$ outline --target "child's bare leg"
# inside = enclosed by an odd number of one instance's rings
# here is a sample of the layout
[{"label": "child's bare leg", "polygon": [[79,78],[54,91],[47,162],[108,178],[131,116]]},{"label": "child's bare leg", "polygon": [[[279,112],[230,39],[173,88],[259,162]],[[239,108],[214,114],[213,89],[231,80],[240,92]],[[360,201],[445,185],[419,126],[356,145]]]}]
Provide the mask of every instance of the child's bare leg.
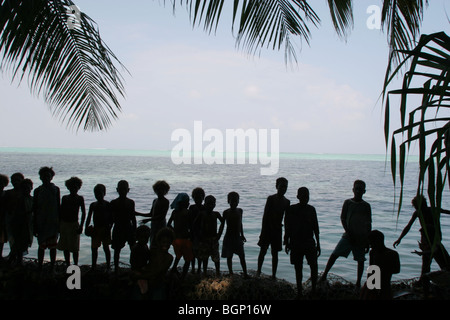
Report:
[{"label": "child's bare leg", "polygon": [[243,270],[244,276],[244,277],[248,277],[246,263],[245,259],[245,255],[243,254],[239,256],[241,265]]},{"label": "child's bare leg", "polygon": [[233,276],[232,263],[232,257],[228,257],[227,260],[228,269],[231,276],[232,274]]}]

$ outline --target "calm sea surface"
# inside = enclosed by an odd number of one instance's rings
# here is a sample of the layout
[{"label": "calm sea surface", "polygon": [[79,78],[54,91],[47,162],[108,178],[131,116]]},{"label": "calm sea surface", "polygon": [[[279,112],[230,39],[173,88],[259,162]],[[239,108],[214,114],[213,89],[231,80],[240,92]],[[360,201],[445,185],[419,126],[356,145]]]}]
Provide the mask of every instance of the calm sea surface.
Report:
[{"label": "calm sea surface", "polygon": [[[394,188],[389,165],[384,155],[339,155],[281,154],[278,174],[273,176],[261,176],[259,165],[174,165],[168,152],[106,150],[28,149],[0,148],[0,173],[10,175],[19,171],[32,180],[35,188],[41,184],[37,173],[41,166],[52,166],[56,173],[53,181],[61,190],[61,195],[69,194],[63,182],[74,175],[84,180],[79,194],[84,196],[87,211],[90,203],[94,201],[93,187],[99,182],[107,186],[106,200],[117,198],[116,187],[118,180],[126,179],[130,185],[129,198],[134,199],[138,212],[148,212],[155,197],[152,188],[153,183],[162,179],[168,182],[171,188],[167,197],[171,202],[180,191],[190,194],[193,188],[202,187],[206,193],[214,195],[217,200],[216,211],[223,212],[227,207],[226,195],[233,190],[240,194],[240,206],[244,212],[244,232],[248,242],[244,245],[248,270],[256,270],[259,250],[257,244],[261,226],[262,214],[267,196],[276,192],[275,179],[283,175],[288,179],[289,185],[286,197],[296,204],[296,190],[304,185],[310,189],[310,204],[316,207],[318,215],[322,253],[319,259],[319,272],[323,271],[330,255],[343,232],[340,220],[341,207],[345,199],[352,197],[353,180],[363,179],[368,187],[364,198],[371,204],[373,217],[373,228],[384,232],[386,245],[390,248],[409,220],[413,211],[409,201],[415,194],[415,186],[417,179],[417,170],[414,159],[408,161],[404,206],[398,217],[395,208],[398,191]],[[419,225],[418,220],[397,249],[401,260],[401,272],[394,276],[394,280],[420,276],[421,258],[411,252],[418,249]],[[330,272],[353,282],[356,280],[356,263],[351,255],[347,259],[339,258]],[[282,251],[280,255],[277,277],[295,283],[294,267],[290,264],[288,255]],[[90,239],[82,234],[79,264],[91,264]],[[442,215],[443,245],[450,249],[450,216]],[[264,273],[271,275],[271,256],[268,252],[263,268]],[[37,258],[37,243],[36,238],[26,257]],[[121,262],[129,263],[129,249],[125,247],[121,255]],[[233,258],[235,272],[241,270],[238,257]],[[309,268],[304,262],[304,280],[309,277]],[[444,208],[450,208],[448,193],[444,197]],[[99,249],[99,264],[104,262],[103,250]],[[221,262],[221,271],[227,271],[226,262],[223,258]],[[437,264],[433,262],[431,271],[438,270]],[[63,259],[63,253],[58,251],[58,259]],[[5,245],[4,256],[8,253],[8,245]],[[49,259],[47,251],[45,259]],[[209,266],[214,267],[210,260]]]}]

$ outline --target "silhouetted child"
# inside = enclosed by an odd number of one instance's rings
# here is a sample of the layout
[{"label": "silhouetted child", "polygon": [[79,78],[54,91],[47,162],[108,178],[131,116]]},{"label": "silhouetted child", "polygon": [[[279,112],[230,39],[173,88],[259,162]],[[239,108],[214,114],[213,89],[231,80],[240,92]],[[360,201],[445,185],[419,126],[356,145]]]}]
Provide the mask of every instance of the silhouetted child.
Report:
[{"label": "silhouetted child", "polygon": [[22,265],[23,254],[27,252],[28,248],[31,247],[33,237],[32,230],[32,217],[33,199],[30,194],[33,188],[33,182],[29,179],[24,179],[19,186],[22,193],[19,198],[15,209],[11,218],[11,235],[14,240],[11,249],[11,262],[12,262],[18,265]]},{"label": "silhouetted child", "polygon": [[130,264],[132,273],[132,277],[137,280],[137,284],[139,288],[141,293],[144,294],[148,291],[148,281],[141,276],[144,267],[146,267],[149,261],[150,255],[150,251],[148,245],[150,234],[150,229],[147,225],[142,225],[136,228],[136,244],[131,248],[130,257]]},{"label": "silhouetted child", "polygon": [[259,238],[258,245],[260,248],[260,252],[258,258],[258,264],[257,275],[261,274],[262,267],[269,245],[271,246],[272,264],[272,277],[275,278],[278,264],[278,252],[282,250],[282,225],[284,216],[290,205],[290,201],[284,197],[287,190],[288,182],[286,178],[278,178],[276,181],[276,185],[277,193],[268,197],[266,203],[263,216],[261,233]]},{"label": "silhouetted child", "polygon": [[[97,201],[90,204],[89,210],[85,226],[85,233],[90,235],[91,239],[92,264],[92,268],[95,269],[97,264],[98,253],[98,249],[102,244],[105,255],[107,269],[110,269],[111,255],[109,246],[111,243],[111,229],[113,222],[113,220],[110,203],[104,199],[106,192],[106,187],[102,184],[97,184],[94,188],[94,194]],[[93,226],[90,226],[91,218],[93,222]]]},{"label": "silhouetted child", "polygon": [[219,239],[223,231],[225,223],[227,227],[223,241],[222,252],[222,257],[227,259],[227,263],[230,274],[233,274],[232,265],[232,260],[233,254],[238,254],[245,278],[248,278],[244,249],[244,243],[246,239],[244,235],[242,222],[243,210],[237,207],[239,203],[239,194],[236,192],[230,192],[227,197],[230,208],[224,211],[223,215],[224,223],[220,226],[219,233]]},{"label": "silhouetted child", "polygon": [[393,298],[391,288],[391,281],[392,275],[400,272],[400,261],[398,253],[395,251],[386,247],[384,243],[384,234],[377,230],[372,230],[369,236],[369,242],[371,249],[369,256],[369,264],[377,266],[380,268],[381,275],[380,280],[380,289],[372,288],[374,289],[368,289],[366,282],[361,291],[361,299],[374,300],[389,300]]},{"label": "silhouetted child", "polygon": [[189,219],[189,214],[188,210],[189,202],[189,195],[185,193],[179,193],[173,201],[171,207],[173,210],[168,222],[168,225],[171,229],[173,224],[174,236],[173,247],[175,254],[175,260],[171,271],[176,272],[178,264],[182,256],[185,262],[181,278],[183,280],[189,268],[190,263],[194,258],[192,250],[192,242],[190,238]]},{"label": "silhouetted child", "polygon": [[173,256],[168,252],[174,240],[174,234],[172,230],[166,227],[160,230],[156,236],[154,246],[150,248],[149,262],[143,269],[141,275],[142,278],[147,280],[148,284],[148,298],[155,300],[162,300],[166,298],[166,278],[167,272],[173,261]]},{"label": "silhouetted child", "polygon": [[318,265],[317,260],[321,253],[319,235],[319,228],[316,210],[313,206],[309,205],[309,191],[305,186],[298,189],[297,197],[300,202],[290,206],[286,214],[285,223],[285,235],[284,240],[286,253],[290,253],[290,262],[294,265],[296,277],[298,295],[302,296],[302,282],[303,260],[305,256],[310,267],[311,273],[311,277],[312,293],[315,293],[318,274]]},{"label": "silhouetted child", "polygon": [[169,201],[164,196],[169,192],[170,188],[169,184],[165,180],[160,180],[153,185],[153,189],[157,197],[153,202],[151,209],[149,214],[136,213],[136,215],[147,217],[151,217],[148,219],[143,219],[140,223],[145,223],[151,220],[150,247],[152,242],[155,238],[158,231],[166,226],[166,217],[168,212],[169,206]]},{"label": "silhouetted child", "polygon": [[199,216],[200,226],[201,227],[198,251],[198,256],[202,261],[204,274],[206,276],[209,257],[214,262],[217,276],[220,276],[220,264],[219,243],[218,230],[217,225],[218,221],[222,224],[224,221],[220,213],[214,210],[216,204],[216,200],[214,196],[210,195],[205,197],[204,206],[204,210],[200,212]]},{"label": "silhouetted child", "polygon": [[193,248],[194,259],[192,261],[192,272],[195,272],[195,258],[198,262],[198,273],[202,272],[201,271],[201,265],[202,261],[198,257],[198,250],[200,235],[200,221],[197,219],[201,211],[204,210],[203,201],[205,197],[205,192],[202,188],[198,187],[192,190],[192,196],[194,203],[189,208],[189,218],[191,237]]},{"label": "silhouetted child", "polygon": [[[430,267],[433,257],[441,269],[446,270],[450,270],[450,258],[448,252],[441,242],[442,238],[439,216],[435,217],[430,207],[428,207],[425,197],[421,196],[417,196],[412,199],[412,204],[415,210],[410,220],[403,230],[400,236],[393,244],[394,248],[399,245],[403,237],[407,234],[417,218],[419,218],[421,239],[419,243],[419,248],[423,251],[417,254],[422,255],[422,260],[421,281],[426,293],[428,293],[429,285],[429,280],[425,275],[430,272]],[[450,214],[448,210],[441,209],[441,213]],[[432,252],[432,247],[435,250]]]},{"label": "silhouetted child", "polygon": [[[19,172],[15,172],[11,177],[11,183],[13,187],[12,189],[5,191],[4,200],[4,210],[5,225],[6,241],[9,242],[10,252],[14,246],[14,239],[12,230],[13,226],[12,220],[19,205],[19,201],[23,194],[21,188],[21,184],[24,179],[24,175]],[[8,261],[12,262],[13,255],[10,255]]]},{"label": "silhouetted child", "polygon": [[114,251],[114,260],[115,272],[118,273],[119,267],[120,252],[127,242],[131,250],[135,242],[136,221],[135,210],[135,202],[127,197],[129,190],[129,183],[125,180],[118,181],[117,190],[119,197],[110,202],[113,220],[112,241],[112,247]]},{"label": "silhouetted child", "polygon": [[4,189],[9,183],[9,177],[3,174],[0,174],[0,259],[3,259],[3,249],[4,245],[7,241],[6,226],[6,208],[5,197],[6,191],[4,191]]},{"label": "silhouetted child", "polygon": [[173,261],[173,256],[168,252],[174,239],[174,234],[172,230],[168,228],[163,228],[158,233],[156,237],[156,247],[150,248],[149,269],[145,271],[149,284],[149,290],[150,288],[153,300],[161,300],[166,297],[165,286],[165,281],[168,269],[169,269]]},{"label": "silhouetted child", "polygon": [[[78,192],[82,186],[82,180],[77,177],[72,177],[64,182],[70,193],[62,197],[61,202],[60,229],[60,237],[57,248],[63,252],[67,266],[70,266],[70,253],[72,253],[74,265],[78,265],[78,261],[80,245],[80,236],[82,233],[86,217],[84,197],[78,194]],[[81,219],[79,222],[79,213],[81,209]]]},{"label": "silhouetted child", "polygon": [[39,268],[42,268],[45,251],[45,249],[49,249],[50,253],[50,262],[52,270],[54,269],[56,258],[56,249],[58,241],[60,208],[60,189],[51,182],[55,174],[52,168],[46,167],[42,167],[39,171],[39,175],[42,182],[42,185],[35,189],[33,198],[34,228],[34,232],[37,237],[38,243],[38,262]]},{"label": "silhouetted child", "polygon": [[327,263],[324,273],[322,274],[321,281],[325,280],[330,269],[331,269],[338,257],[347,257],[352,251],[354,259],[358,262],[357,273],[357,280],[356,285],[359,289],[361,285],[361,280],[364,269],[365,254],[368,252],[369,248],[368,236],[371,230],[371,205],[362,199],[366,191],[365,181],[355,180],[353,188],[354,197],[350,199],[345,200],[343,206],[341,214],[341,222],[345,232],[336,246]]}]

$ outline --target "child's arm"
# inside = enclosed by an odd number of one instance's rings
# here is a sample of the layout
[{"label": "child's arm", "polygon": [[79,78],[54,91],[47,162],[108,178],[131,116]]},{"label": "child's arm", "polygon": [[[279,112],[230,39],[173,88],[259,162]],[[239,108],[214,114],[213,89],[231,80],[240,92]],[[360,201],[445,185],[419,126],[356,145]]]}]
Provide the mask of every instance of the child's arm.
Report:
[{"label": "child's arm", "polygon": [[409,231],[411,227],[415,221],[418,216],[416,211],[415,211],[410,220],[403,230],[399,238],[393,243],[394,248],[398,245],[399,245],[402,239]]},{"label": "child's arm", "polygon": [[317,249],[317,257],[319,257],[321,253],[320,243],[319,234],[319,227],[318,223],[317,214],[315,208],[314,209],[314,234],[316,239],[317,245],[316,243]]},{"label": "child's arm", "polygon": [[132,206],[131,210],[132,214],[131,217],[131,221],[133,230],[136,230],[137,226],[137,222],[135,212],[135,203],[132,199],[131,201],[131,208]]},{"label": "child's arm", "polygon": [[167,225],[169,228],[173,228],[171,225],[174,219],[174,211],[176,210],[173,210],[169,219],[167,223]]},{"label": "child's arm", "polygon": [[[215,211],[216,218],[220,223],[219,230],[220,232],[221,226],[223,231],[223,227],[222,226],[224,222],[224,218],[222,216],[219,212]],[[221,231],[220,233],[220,235],[218,231],[217,236],[217,241],[219,240],[221,236]]]},{"label": "child's arm", "polygon": [[243,211],[244,210],[240,209],[240,218],[241,222],[240,225],[241,231],[240,229],[241,234],[241,238],[245,243],[246,241],[246,239],[244,235],[243,225],[242,221]]},{"label": "child's arm", "polygon": [[83,230],[83,226],[85,222],[86,216],[86,212],[84,199],[81,195],[80,197],[80,208],[82,213],[80,225],[79,232],[79,234],[81,234]]},{"label": "child's arm", "polygon": [[94,203],[91,203],[89,207],[88,213],[85,225],[85,228],[86,230],[89,225],[92,217],[93,212],[93,209]]},{"label": "child's arm", "polygon": [[347,217],[348,205],[348,201],[345,201],[342,208],[341,215],[341,223],[345,231],[346,233],[347,231]]},{"label": "child's arm", "polygon": [[152,206],[150,212],[146,214],[144,213],[140,213],[135,211],[135,216],[149,217],[149,218],[141,220],[141,223],[144,223],[148,222],[152,220],[151,218],[153,215],[155,204],[155,203],[157,199],[156,199],[152,202]]},{"label": "child's arm", "polygon": [[57,194],[57,206],[58,216],[60,216],[61,208],[61,201],[60,190],[57,186],[56,188]]},{"label": "child's arm", "polygon": [[221,225],[220,225],[218,234],[217,239],[221,239],[220,238],[223,232],[226,221],[226,217],[227,211],[224,211],[223,216],[221,221]]},{"label": "child's arm", "polygon": [[285,227],[284,229],[285,231],[283,244],[285,245],[285,250],[286,254],[289,254],[290,248],[290,235],[291,231],[290,214],[289,208],[288,208],[285,215],[284,219],[284,223]]}]

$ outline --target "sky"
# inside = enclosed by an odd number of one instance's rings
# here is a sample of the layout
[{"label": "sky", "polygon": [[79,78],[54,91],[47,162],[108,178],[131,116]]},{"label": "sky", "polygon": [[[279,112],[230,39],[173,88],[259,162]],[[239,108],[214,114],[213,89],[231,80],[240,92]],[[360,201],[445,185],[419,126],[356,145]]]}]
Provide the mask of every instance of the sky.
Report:
[{"label": "sky", "polygon": [[[346,40],[339,38],[333,28],[325,0],[309,1],[322,20],[318,28],[311,26],[310,44],[296,39],[298,63],[286,66],[283,52],[264,48],[256,56],[236,47],[229,14],[225,12],[216,33],[209,34],[201,27],[193,27],[184,8],[179,6],[174,14],[170,1],[131,0],[127,1],[99,0],[74,0],[75,4],[98,24],[101,36],[129,72],[123,72],[126,96],[121,100],[122,112],[109,130],[102,132],[86,132],[67,129],[65,124],[54,118],[42,98],[31,94],[26,82],[11,82],[10,73],[0,73],[0,112],[2,120],[0,131],[0,147],[79,148],[133,149],[144,150],[172,150],[177,143],[170,138],[176,129],[185,129],[194,134],[194,121],[201,121],[204,130],[215,129],[225,134],[227,129],[279,130],[279,152],[349,154],[385,154],[383,104],[380,98],[388,57],[387,36],[378,30],[366,27],[370,15],[366,10],[371,5],[381,5],[381,0],[354,0],[354,28]],[[449,30],[448,13],[450,9],[450,2],[443,0],[433,0],[426,11],[422,30],[424,34]]]}]

